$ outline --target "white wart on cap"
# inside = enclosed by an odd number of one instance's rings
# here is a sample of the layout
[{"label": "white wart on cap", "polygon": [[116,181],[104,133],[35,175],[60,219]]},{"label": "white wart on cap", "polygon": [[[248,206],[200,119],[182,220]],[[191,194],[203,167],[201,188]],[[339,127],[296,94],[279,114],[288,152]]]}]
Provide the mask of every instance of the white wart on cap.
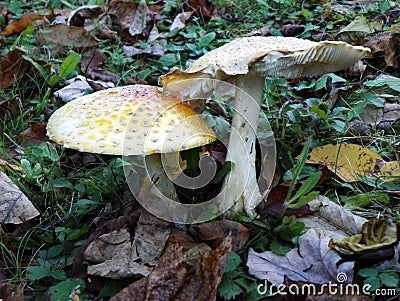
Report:
[{"label": "white wart on cap", "polygon": [[49,120],[47,127],[47,132],[50,139],[66,147],[86,152],[119,155],[144,155],[156,153],[164,153],[175,152],[207,144],[217,139],[214,133],[197,113],[189,106],[183,103],[177,98],[164,96],[156,87],[145,85],[133,85],[99,91],[71,101],[53,113]]}]

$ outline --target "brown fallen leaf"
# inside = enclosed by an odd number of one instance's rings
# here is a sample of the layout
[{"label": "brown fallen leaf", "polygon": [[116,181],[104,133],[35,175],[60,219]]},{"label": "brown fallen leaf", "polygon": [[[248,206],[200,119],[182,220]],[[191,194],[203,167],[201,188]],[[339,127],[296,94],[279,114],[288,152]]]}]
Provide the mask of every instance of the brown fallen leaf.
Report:
[{"label": "brown fallen leaf", "polygon": [[23,286],[13,284],[5,283],[0,283],[0,300],[15,301],[20,301],[24,300],[24,290]]},{"label": "brown fallen leaf", "polygon": [[[283,206],[285,200],[289,191],[290,182],[288,181],[273,188],[268,195],[266,203],[264,207],[259,213],[261,217],[273,216],[277,217],[281,213]],[[292,216],[301,217],[307,215],[311,213],[306,205],[302,207],[297,209],[291,209],[289,208],[285,210],[285,216]],[[295,192],[300,186],[300,184],[296,186]]]},{"label": "brown fallen leaf", "polygon": [[218,14],[217,6],[214,4],[209,0],[191,0],[187,1],[187,6],[189,9],[197,11],[201,13],[201,15],[207,18],[211,18],[217,16]]},{"label": "brown fallen leaf", "polygon": [[196,296],[196,300],[201,301],[216,300],[217,290],[219,283],[220,283],[232,249],[232,235],[228,235],[216,249],[211,251],[206,254],[199,254],[199,260],[188,272],[185,283],[175,298],[177,300],[189,300],[193,299],[193,296]]},{"label": "brown fallen leaf", "polygon": [[113,17],[112,21],[114,25],[120,27],[122,30],[122,41],[135,42],[139,39],[147,40],[154,26],[154,19],[160,11],[160,7],[155,5],[147,5],[145,1],[141,1],[140,3],[132,2],[112,1],[109,5],[109,15]]},{"label": "brown fallen leaf", "polygon": [[0,170],[0,222],[7,224],[20,224],[27,220],[34,218],[40,214],[38,210],[34,206],[31,202],[18,188],[7,176],[7,175]]},{"label": "brown fallen leaf", "polygon": [[47,123],[40,123],[32,126],[27,129],[23,132],[18,134],[18,136],[22,141],[22,145],[25,146],[29,144],[32,144],[37,145],[43,142],[49,141],[49,140],[46,134],[46,127]]},{"label": "brown fallen leaf", "polygon": [[6,99],[1,96],[0,97],[0,117],[5,116],[3,115],[8,115],[12,117],[14,117],[21,113],[22,105],[19,99],[19,98],[16,97],[11,99]]},{"label": "brown fallen leaf", "polygon": [[197,234],[200,239],[207,242],[211,247],[215,248],[219,246],[226,238],[229,233],[231,233],[233,241],[233,245],[232,250],[237,251],[241,249],[245,245],[249,238],[250,233],[248,229],[241,224],[233,221],[225,220],[216,221],[198,224],[193,226],[193,227]]},{"label": "brown fallen leaf", "polygon": [[193,300],[194,296],[199,301],[215,300],[218,287],[232,247],[232,238],[229,234],[217,249],[206,252],[200,250],[203,244],[194,244],[189,235],[181,231],[175,231],[170,237],[159,263],[148,276],[141,279],[133,283],[115,295],[110,301],[135,300]]},{"label": "brown fallen leaf", "polygon": [[70,26],[63,24],[58,24],[56,25],[48,26],[44,32],[41,28],[35,30],[34,34],[40,45],[46,45],[51,47],[52,53],[56,55],[60,55],[64,53],[70,46],[77,52],[81,52],[85,51],[90,50],[96,47],[98,43],[96,39],[91,35],[83,28]]},{"label": "brown fallen leaf", "polygon": [[11,86],[15,83],[19,81],[28,71],[31,65],[30,63],[22,58],[24,52],[18,49],[14,49],[10,51],[6,57],[0,61],[0,88],[7,88]]},{"label": "brown fallen leaf", "polygon": [[6,37],[11,35],[26,28],[33,22],[39,20],[43,20],[45,19],[50,20],[55,16],[53,10],[47,9],[43,10],[41,10],[41,11],[28,13],[24,15],[19,19],[17,19],[13,21],[8,25],[6,27],[3,31],[0,32],[0,35]]},{"label": "brown fallen leaf", "polygon": [[183,284],[187,272],[186,269],[186,254],[184,249],[180,242],[172,238],[170,238],[157,267],[156,266],[149,276],[143,278],[133,283],[118,293],[110,299],[110,301],[137,300],[173,300],[175,295]]},{"label": "brown fallen leaf", "polygon": [[378,57],[384,54],[384,61],[386,66],[392,67],[395,69],[399,68],[400,59],[400,55],[399,51],[400,47],[400,30],[392,30],[379,34],[375,36],[370,40],[364,44],[365,47],[369,47],[371,49],[371,53],[367,56],[370,58]]},{"label": "brown fallen leaf", "polygon": [[105,82],[111,82],[115,83],[119,80],[119,76],[118,76],[111,72],[107,70],[101,68],[107,61],[107,57],[101,52],[97,50],[93,50],[91,53],[82,60],[81,65],[82,71],[84,72],[85,76],[93,80],[99,80]]},{"label": "brown fallen leaf", "polygon": [[68,20],[68,25],[73,26],[79,27],[83,27],[86,19],[90,19],[92,20],[96,18],[101,14],[103,13],[103,10],[101,6],[95,5],[84,5],[86,6],[82,6],[75,10],[70,13]]}]

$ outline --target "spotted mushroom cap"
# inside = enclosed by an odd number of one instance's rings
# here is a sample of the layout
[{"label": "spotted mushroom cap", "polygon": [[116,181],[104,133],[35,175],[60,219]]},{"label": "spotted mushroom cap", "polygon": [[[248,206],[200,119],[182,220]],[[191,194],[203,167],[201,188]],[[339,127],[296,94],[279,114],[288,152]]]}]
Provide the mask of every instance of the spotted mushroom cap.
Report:
[{"label": "spotted mushroom cap", "polygon": [[167,74],[160,77],[160,84],[168,91],[181,88],[175,87],[178,82],[189,79],[196,79],[203,87],[192,88],[196,90],[206,90],[206,79],[215,79],[224,80],[231,76],[250,74],[258,74],[264,76],[291,78],[323,74],[349,68],[368,53],[371,49],[359,46],[355,46],[339,41],[329,41],[317,42],[291,37],[261,37],[257,36],[237,39],[207,53],[195,61],[193,65],[184,71],[176,69]]},{"label": "spotted mushroom cap", "polygon": [[47,127],[47,133],[50,139],[69,148],[87,152],[117,155],[145,155],[155,153],[175,152],[207,144],[217,139],[214,133],[197,113],[193,109],[176,98],[163,96],[157,87],[145,85],[132,85],[99,91],[76,99],[68,103],[53,113],[49,120]]}]

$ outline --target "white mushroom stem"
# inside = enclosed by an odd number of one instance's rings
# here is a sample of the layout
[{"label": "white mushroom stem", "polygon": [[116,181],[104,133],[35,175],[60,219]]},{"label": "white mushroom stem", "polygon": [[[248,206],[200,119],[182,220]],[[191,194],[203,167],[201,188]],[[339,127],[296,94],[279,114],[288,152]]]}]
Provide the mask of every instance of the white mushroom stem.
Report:
[{"label": "white mushroom stem", "polygon": [[251,217],[255,217],[255,208],[261,201],[262,196],[260,193],[257,181],[255,164],[256,154],[256,134],[260,111],[260,103],[262,99],[265,80],[264,77],[256,75],[238,75],[236,78],[236,87],[234,105],[234,113],[228,145],[227,161],[231,161],[233,164],[232,170],[225,180],[222,189],[222,208],[230,207],[229,204],[234,205],[231,209],[236,213],[246,213]]},{"label": "white mushroom stem", "polygon": [[144,181],[139,193],[139,197],[143,198],[143,195],[151,191],[153,195],[160,197],[166,197],[172,200],[177,201],[177,196],[175,188],[173,183],[166,173],[161,159],[161,154],[154,154],[148,155],[144,158],[146,176],[144,177]]}]

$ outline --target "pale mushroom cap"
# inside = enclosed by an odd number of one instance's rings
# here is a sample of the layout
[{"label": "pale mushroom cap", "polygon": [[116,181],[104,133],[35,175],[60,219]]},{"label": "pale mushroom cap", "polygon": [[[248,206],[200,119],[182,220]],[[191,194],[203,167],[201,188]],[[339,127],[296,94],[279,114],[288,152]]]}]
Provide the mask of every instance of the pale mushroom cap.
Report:
[{"label": "pale mushroom cap", "polygon": [[160,77],[160,84],[168,90],[168,86],[177,82],[188,79],[214,78],[224,80],[228,77],[237,75],[256,74],[263,76],[294,78],[305,76],[317,75],[349,68],[368,53],[370,49],[359,46],[353,46],[344,42],[334,41],[315,42],[292,37],[246,37],[237,39],[207,53],[195,61],[193,65],[184,71],[176,69],[167,74]]},{"label": "pale mushroom cap", "polygon": [[163,153],[179,151],[207,144],[217,139],[214,133],[197,113],[193,109],[176,98],[163,96],[157,87],[142,85],[133,85],[99,91],[76,99],[68,103],[53,113],[49,120],[47,127],[47,132],[50,139],[69,148],[87,152],[117,155],[145,155],[155,153]]}]

